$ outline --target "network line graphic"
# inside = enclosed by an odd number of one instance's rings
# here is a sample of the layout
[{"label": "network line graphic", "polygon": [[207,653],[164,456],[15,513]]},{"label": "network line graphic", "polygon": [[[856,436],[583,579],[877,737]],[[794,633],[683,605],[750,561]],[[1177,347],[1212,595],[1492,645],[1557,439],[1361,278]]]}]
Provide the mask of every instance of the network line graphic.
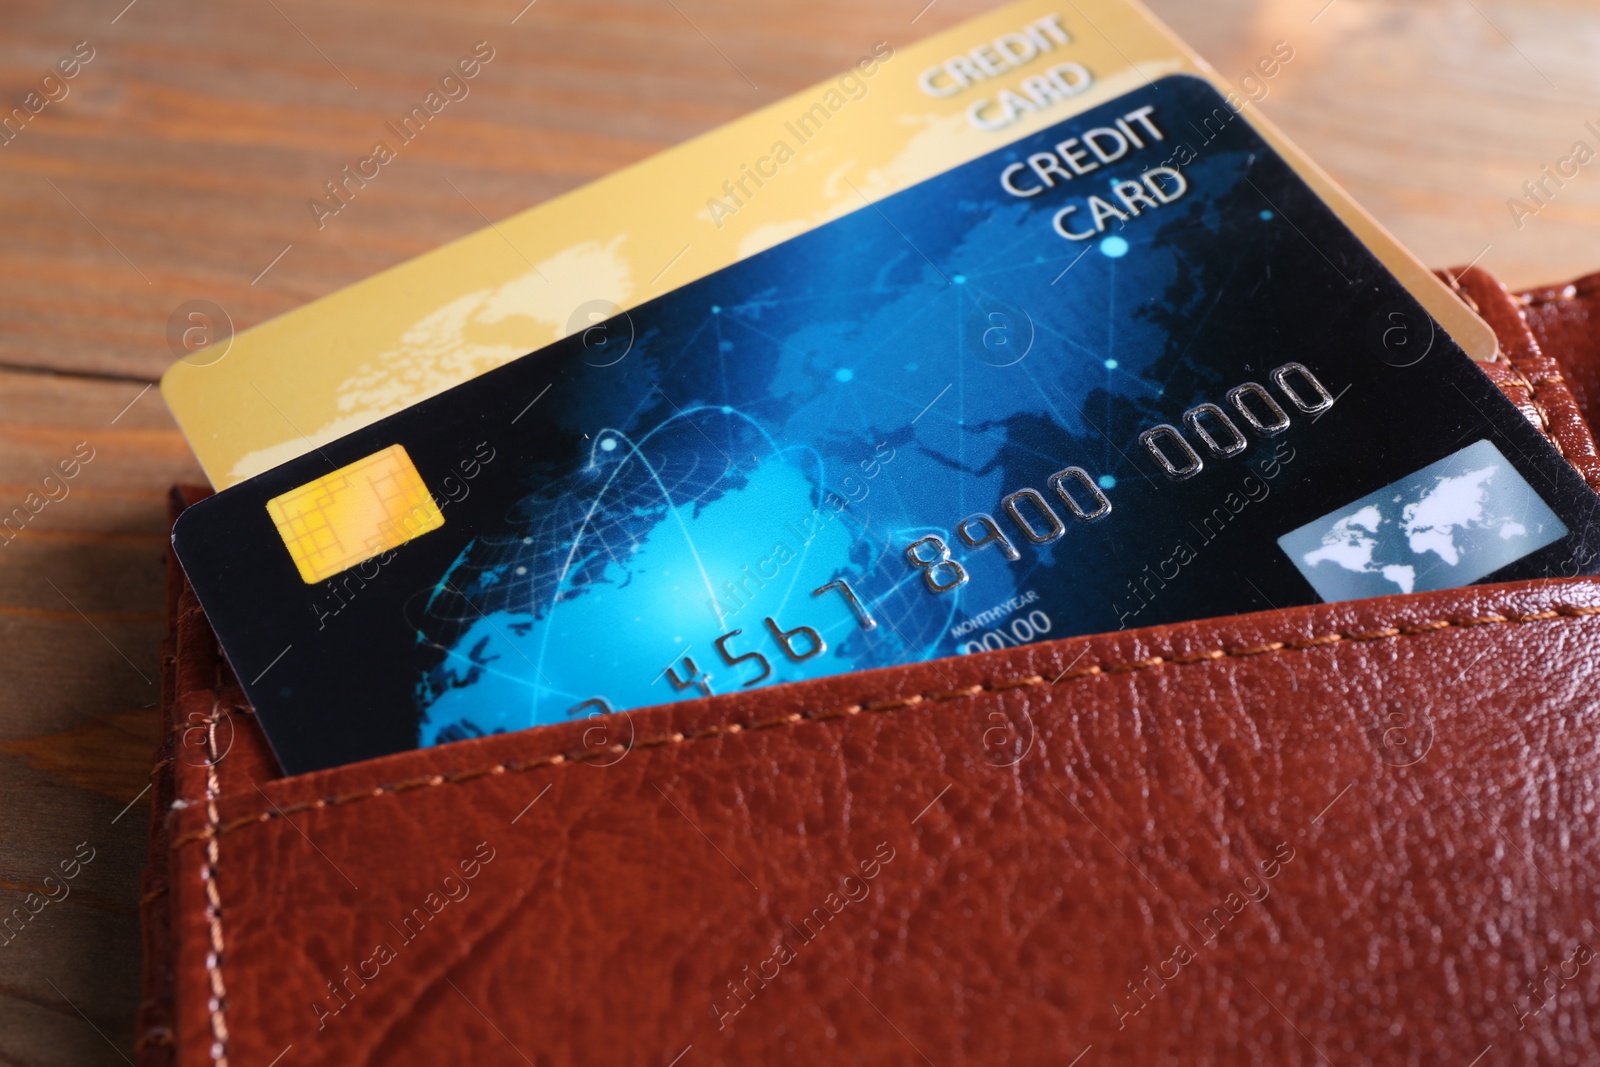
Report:
[{"label": "network line graphic", "polygon": [[[635,345],[614,367],[556,367],[555,392],[542,404],[563,444],[531,465],[524,496],[471,542],[408,617],[431,664],[416,685],[422,744],[560,720],[587,708],[622,710],[712,693],[957,654],[972,647],[966,621],[1033,596],[1027,631],[1054,634],[1114,627],[1112,570],[1079,566],[1080,558],[1120,559],[1126,550],[1117,534],[1149,513],[1158,486],[1131,446],[1140,427],[1166,421],[1223,386],[1214,355],[1242,325],[1218,309],[1239,304],[1241,282],[1260,283],[1264,263],[1298,235],[1260,205],[1243,177],[1260,164],[1251,153],[1217,148],[1185,173],[1212,194],[1080,245],[1061,239],[1039,207],[993,195],[990,173],[964,168],[790,241],[630,312]],[[999,513],[1001,499],[1075,465],[1121,510],[1116,522],[1079,528],[1012,558],[962,541],[963,519]],[[906,549],[926,538],[948,547],[967,578],[956,589],[935,590]],[[844,580],[860,603],[816,591]]]}]

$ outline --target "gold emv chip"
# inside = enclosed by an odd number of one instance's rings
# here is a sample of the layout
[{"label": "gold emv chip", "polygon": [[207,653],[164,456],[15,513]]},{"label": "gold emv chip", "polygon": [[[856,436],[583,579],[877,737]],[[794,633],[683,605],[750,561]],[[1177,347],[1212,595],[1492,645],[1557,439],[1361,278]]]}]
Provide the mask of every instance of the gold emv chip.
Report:
[{"label": "gold emv chip", "polygon": [[267,502],[267,509],[304,582],[312,585],[442,526],[444,518],[405,449],[398,443],[274,498]]}]

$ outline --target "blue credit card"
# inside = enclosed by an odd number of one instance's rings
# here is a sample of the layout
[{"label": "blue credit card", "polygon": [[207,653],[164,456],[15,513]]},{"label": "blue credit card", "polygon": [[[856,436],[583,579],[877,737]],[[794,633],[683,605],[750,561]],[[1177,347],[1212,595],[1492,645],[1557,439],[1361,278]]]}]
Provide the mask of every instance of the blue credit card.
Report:
[{"label": "blue credit card", "polygon": [[190,508],[175,529],[175,548],[285,769],[291,772],[590,714],[1102,631],[1335,599],[1592,570],[1600,500],[1272,148],[1202,80],[1176,75],[831,223],[431,399]]}]

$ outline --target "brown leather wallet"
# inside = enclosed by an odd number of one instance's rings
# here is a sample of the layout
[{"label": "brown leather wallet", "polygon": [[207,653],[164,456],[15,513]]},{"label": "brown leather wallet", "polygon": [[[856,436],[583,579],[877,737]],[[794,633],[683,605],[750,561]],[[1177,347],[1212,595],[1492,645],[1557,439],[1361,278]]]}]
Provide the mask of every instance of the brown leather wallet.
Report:
[{"label": "brown leather wallet", "polygon": [[[467,1063],[707,1065],[790,1062],[994,1064],[1600,1063],[1600,847],[1600,580],[1548,580],[1299,608],[1068,640],[744,693],[448,745],[283,779],[194,599],[174,565],[145,915],[147,983],[138,1048],[143,1065]],[[1472,270],[1446,279],[1497,329],[1502,351],[1489,373],[1598,491],[1600,459],[1584,421],[1600,399],[1600,277],[1516,297]],[[175,490],[175,510],[200,494]]]}]

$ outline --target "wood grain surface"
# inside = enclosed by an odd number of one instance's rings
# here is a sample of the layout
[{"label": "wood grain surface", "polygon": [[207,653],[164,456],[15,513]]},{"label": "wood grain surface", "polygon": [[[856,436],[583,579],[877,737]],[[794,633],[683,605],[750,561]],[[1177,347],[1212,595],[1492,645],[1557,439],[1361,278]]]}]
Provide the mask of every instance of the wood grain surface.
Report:
[{"label": "wood grain surface", "polygon": [[[483,219],[511,214],[831,75],[877,39],[906,44],[993,6],[981,0],[552,0],[443,3],[307,0],[9,0],[0,11],[0,104],[9,110],[82,40],[94,53],[58,99],[0,146],[0,511],[21,505],[63,459],[93,455],[0,554],[0,912],[10,912],[84,842],[95,851],[65,900],[47,905],[0,952],[0,1064],[117,1064],[132,1056],[140,970],[137,905],[149,813],[142,798],[155,734],[166,485],[201,475],[151,384],[173,357],[165,334],[172,310],[193,298],[220,303],[241,329],[480,227]],[[1479,261],[1515,285],[1551,282],[1600,268],[1600,160],[1518,221],[1507,202],[1582,139],[1600,146],[1600,69],[1600,12],[1590,0],[1211,0],[1152,0],[1157,12],[1235,81],[1280,39],[1296,50],[1259,106],[1431,266]],[[305,202],[477,40],[490,40],[499,56],[464,100],[321,232]]]}]

